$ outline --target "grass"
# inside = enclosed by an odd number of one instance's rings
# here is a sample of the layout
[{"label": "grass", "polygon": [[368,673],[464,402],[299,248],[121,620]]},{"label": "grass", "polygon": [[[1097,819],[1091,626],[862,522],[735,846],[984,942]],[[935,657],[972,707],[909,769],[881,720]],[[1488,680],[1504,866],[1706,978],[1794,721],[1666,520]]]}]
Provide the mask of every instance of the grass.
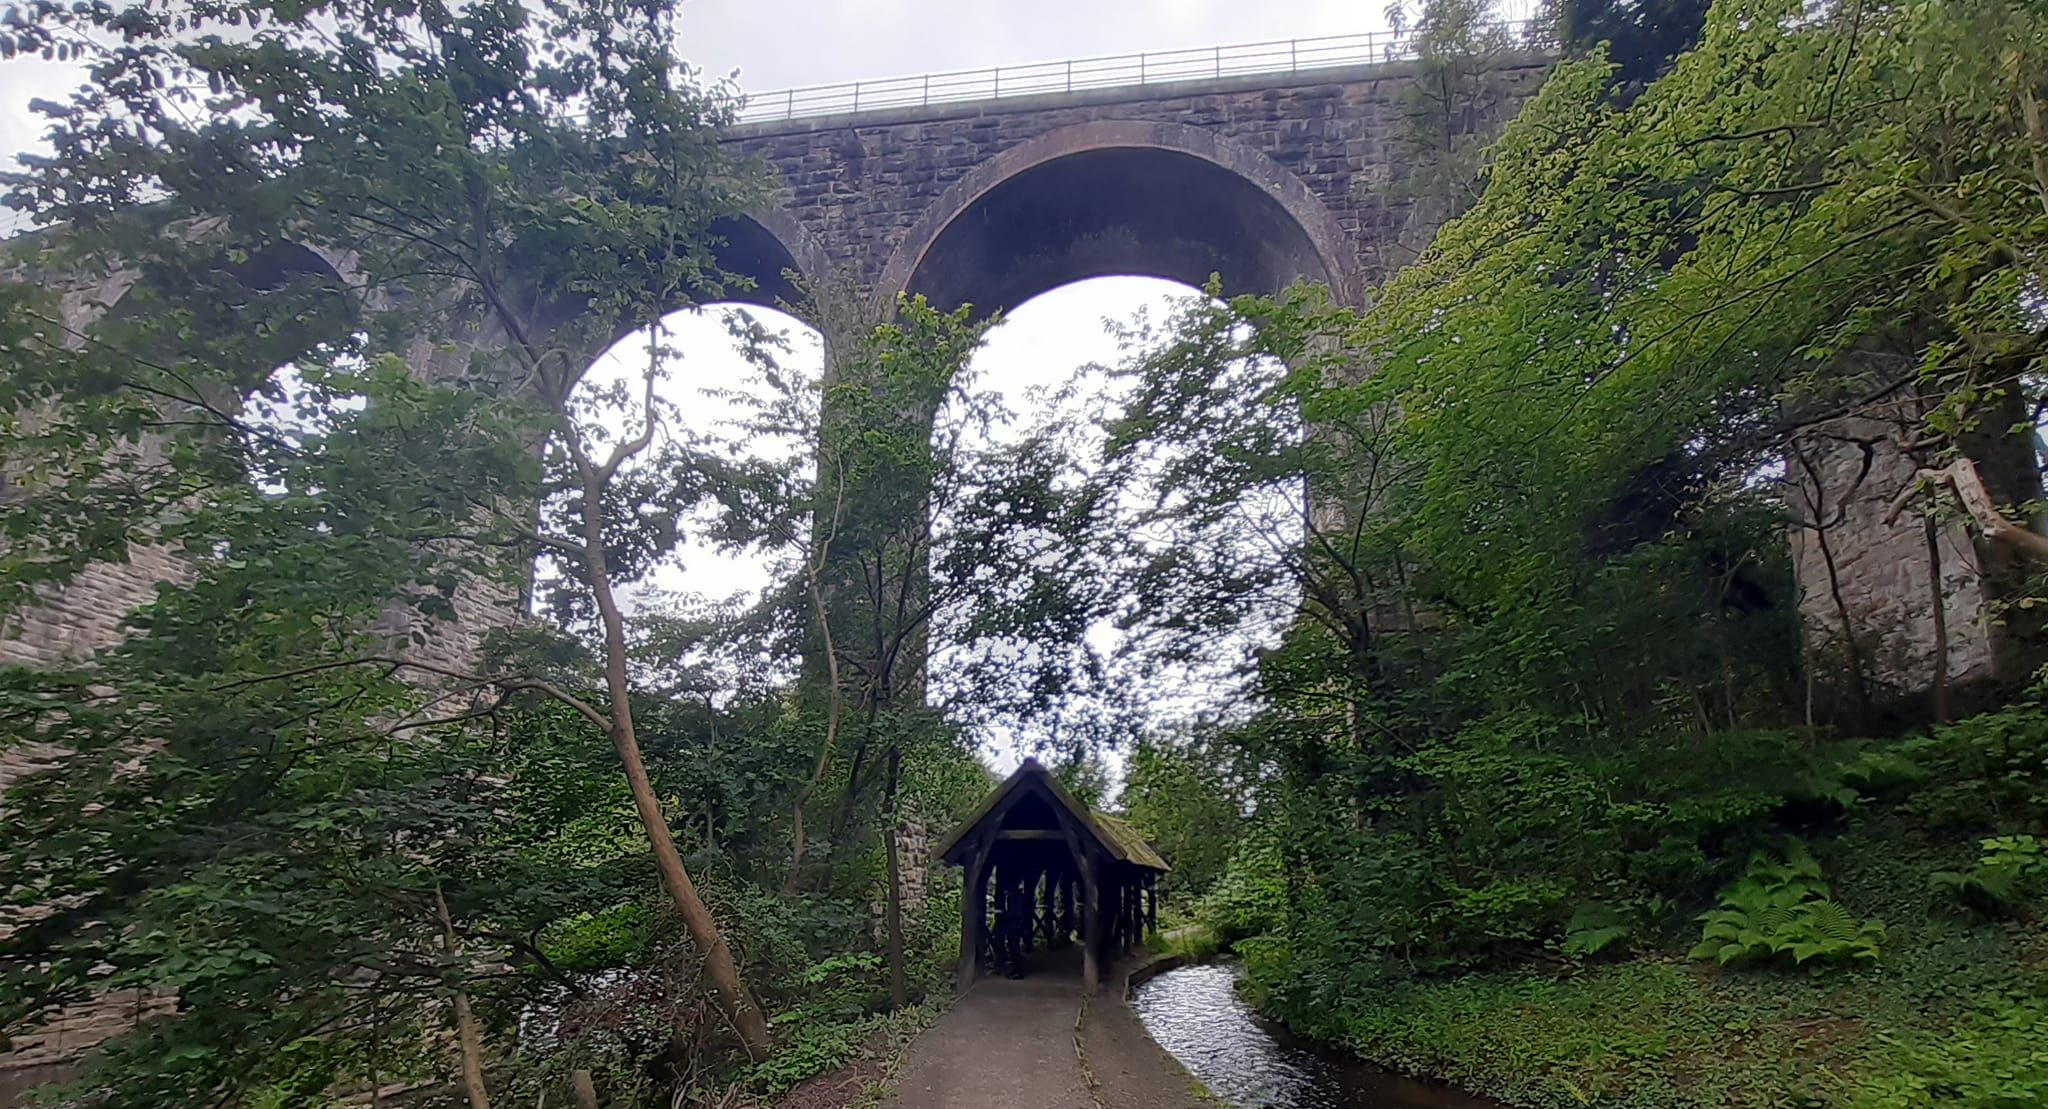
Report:
[{"label": "grass", "polygon": [[1147,948],[1157,955],[1181,957],[1191,962],[1199,962],[1213,958],[1220,952],[1222,945],[1215,933],[1204,925],[1191,923],[1151,934],[1147,940]]},{"label": "grass", "polygon": [[1874,966],[1822,970],[1722,969],[1684,959],[1667,944],[1623,958],[1408,982],[1349,999],[1339,1011],[1308,1016],[1300,1030],[1397,1070],[1439,1078],[1464,1089],[1532,1109],[1773,1109],[1795,1107],[2011,1109],[2048,1105],[2048,932],[2038,920],[2001,924],[1975,922],[1936,911],[1925,879],[1945,851],[1897,828],[1880,826],[1834,844],[1827,865],[1838,895],[1855,913],[1883,917],[1890,929],[1883,956]]}]

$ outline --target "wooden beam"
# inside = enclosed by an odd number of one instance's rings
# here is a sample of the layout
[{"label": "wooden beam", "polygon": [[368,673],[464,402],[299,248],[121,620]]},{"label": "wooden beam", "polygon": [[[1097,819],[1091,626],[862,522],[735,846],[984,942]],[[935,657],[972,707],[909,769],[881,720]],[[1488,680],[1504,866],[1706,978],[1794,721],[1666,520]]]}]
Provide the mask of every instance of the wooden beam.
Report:
[{"label": "wooden beam", "polygon": [[963,994],[972,986],[977,974],[986,916],[986,891],[987,865],[993,842],[989,837],[981,837],[977,843],[965,869],[962,902],[962,931],[960,964],[957,971],[957,990]]},{"label": "wooden beam", "polygon": [[1100,906],[1101,894],[1098,879],[1101,869],[1091,857],[1093,852],[1084,846],[1081,855],[1083,902],[1083,979],[1084,991],[1091,994],[1097,991],[1100,981],[1099,953],[1101,948],[1101,919]]}]

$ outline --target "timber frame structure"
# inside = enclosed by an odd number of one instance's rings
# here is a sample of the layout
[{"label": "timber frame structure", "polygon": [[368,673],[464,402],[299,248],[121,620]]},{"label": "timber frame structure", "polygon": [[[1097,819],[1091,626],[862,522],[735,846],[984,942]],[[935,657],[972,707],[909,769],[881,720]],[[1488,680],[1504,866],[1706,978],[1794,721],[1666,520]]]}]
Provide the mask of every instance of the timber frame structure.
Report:
[{"label": "timber frame structure", "polygon": [[1157,925],[1157,879],[1171,868],[1129,824],[1083,806],[1036,759],[1028,759],[935,849],[941,861],[964,868],[958,986],[963,991],[973,984],[991,940],[991,894],[1022,888],[1033,906],[1032,941],[1052,948],[1078,941],[1082,950],[1083,990],[1098,989],[1104,965],[1139,945]]}]

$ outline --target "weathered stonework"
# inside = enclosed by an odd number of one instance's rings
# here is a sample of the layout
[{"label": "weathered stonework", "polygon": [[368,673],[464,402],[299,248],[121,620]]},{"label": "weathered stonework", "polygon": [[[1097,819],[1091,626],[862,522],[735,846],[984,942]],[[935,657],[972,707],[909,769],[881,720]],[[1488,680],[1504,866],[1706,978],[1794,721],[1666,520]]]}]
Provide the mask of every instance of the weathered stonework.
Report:
[{"label": "weathered stonework", "polygon": [[[944,304],[968,299],[987,310],[1013,307],[1025,297],[1080,278],[1115,273],[1153,274],[1198,283],[1217,270],[1233,292],[1272,292],[1296,276],[1326,281],[1350,303],[1415,256],[1434,233],[1437,217],[1404,188],[1415,167],[1405,142],[1417,64],[1395,63],[1294,75],[1270,75],[753,125],[736,129],[731,144],[766,161],[784,183],[773,209],[756,214],[756,224],[782,248],[780,262],[813,279],[850,269],[886,304],[899,292],[923,292]],[[978,258],[989,273],[936,273],[931,252],[947,232],[986,214],[991,200],[1010,184],[1041,193],[1045,222],[1074,221],[1078,226],[1037,228],[1063,256],[1031,287],[1007,289],[982,279],[1030,262],[1027,257]],[[1548,60],[1524,57],[1506,62],[1495,75],[1499,104],[1478,125],[1495,127],[1541,84]],[[1209,226],[1164,227],[1145,223],[1146,211],[1188,192],[1199,196],[1187,209],[1216,217]],[[1091,158],[1102,162],[1102,179],[1124,187],[1124,195],[1057,196],[1065,161],[1083,181]],[[1107,231],[1105,249],[1091,252],[1059,237]],[[785,289],[774,268],[753,273],[763,290]],[[1257,256],[1283,239],[1291,257]],[[1139,152],[1112,166],[1105,157],[1114,152]],[[985,286],[1008,296],[975,296]]]},{"label": "weathered stonework", "polygon": [[1872,700],[1893,700],[1904,692],[1931,689],[1937,666],[1933,577],[1938,556],[1946,643],[1943,670],[1953,686],[1986,681],[1997,673],[1979,552],[1966,529],[1956,519],[1936,520],[1934,557],[1930,556],[1925,513],[1910,509],[1888,521],[1894,500],[1912,484],[1918,467],[1891,442],[1892,424],[1868,419],[1844,419],[1832,425],[1844,438],[1809,437],[1790,462],[1798,521],[1789,533],[1809,651],[1841,665],[1862,668]]},{"label": "weathered stonework", "polygon": [[[1915,401],[1898,399],[1808,427],[1793,444],[1786,464],[1793,522],[1788,535],[1800,590],[1799,608],[1811,667],[1824,700],[1822,716],[1851,725],[1912,724],[1942,713],[1952,717],[1986,703],[2037,665],[2027,638],[1998,604],[2001,579],[2013,571],[2009,557],[1977,539],[1953,501],[1938,491],[1915,489],[1920,466],[1905,446],[1920,434],[1922,414]],[[2005,479],[1998,492],[2005,503],[2025,503],[2039,496],[2039,471],[2028,444],[2009,435],[1964,442],[1986,470]],[[2004,428],[2016,424],[2014,419],[1986,418]]]}]

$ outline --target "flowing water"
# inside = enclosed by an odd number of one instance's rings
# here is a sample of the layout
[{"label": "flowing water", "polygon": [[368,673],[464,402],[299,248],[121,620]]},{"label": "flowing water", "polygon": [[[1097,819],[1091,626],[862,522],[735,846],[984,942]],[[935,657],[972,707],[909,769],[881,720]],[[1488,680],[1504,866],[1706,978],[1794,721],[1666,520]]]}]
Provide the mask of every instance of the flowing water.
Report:
[{"label": "flowing water", "polygon": [[1238,1109],[1500,1109],[1498,1104],[1432,1084],[1398,1076],[1356,1059],[1315,1048],[1258,1015],[1237,995],[1235,967],[1221,963],[1180,967],[1143,982],[1133,993],[1131,1004],[1150,1035],[1221,1101]]}]

